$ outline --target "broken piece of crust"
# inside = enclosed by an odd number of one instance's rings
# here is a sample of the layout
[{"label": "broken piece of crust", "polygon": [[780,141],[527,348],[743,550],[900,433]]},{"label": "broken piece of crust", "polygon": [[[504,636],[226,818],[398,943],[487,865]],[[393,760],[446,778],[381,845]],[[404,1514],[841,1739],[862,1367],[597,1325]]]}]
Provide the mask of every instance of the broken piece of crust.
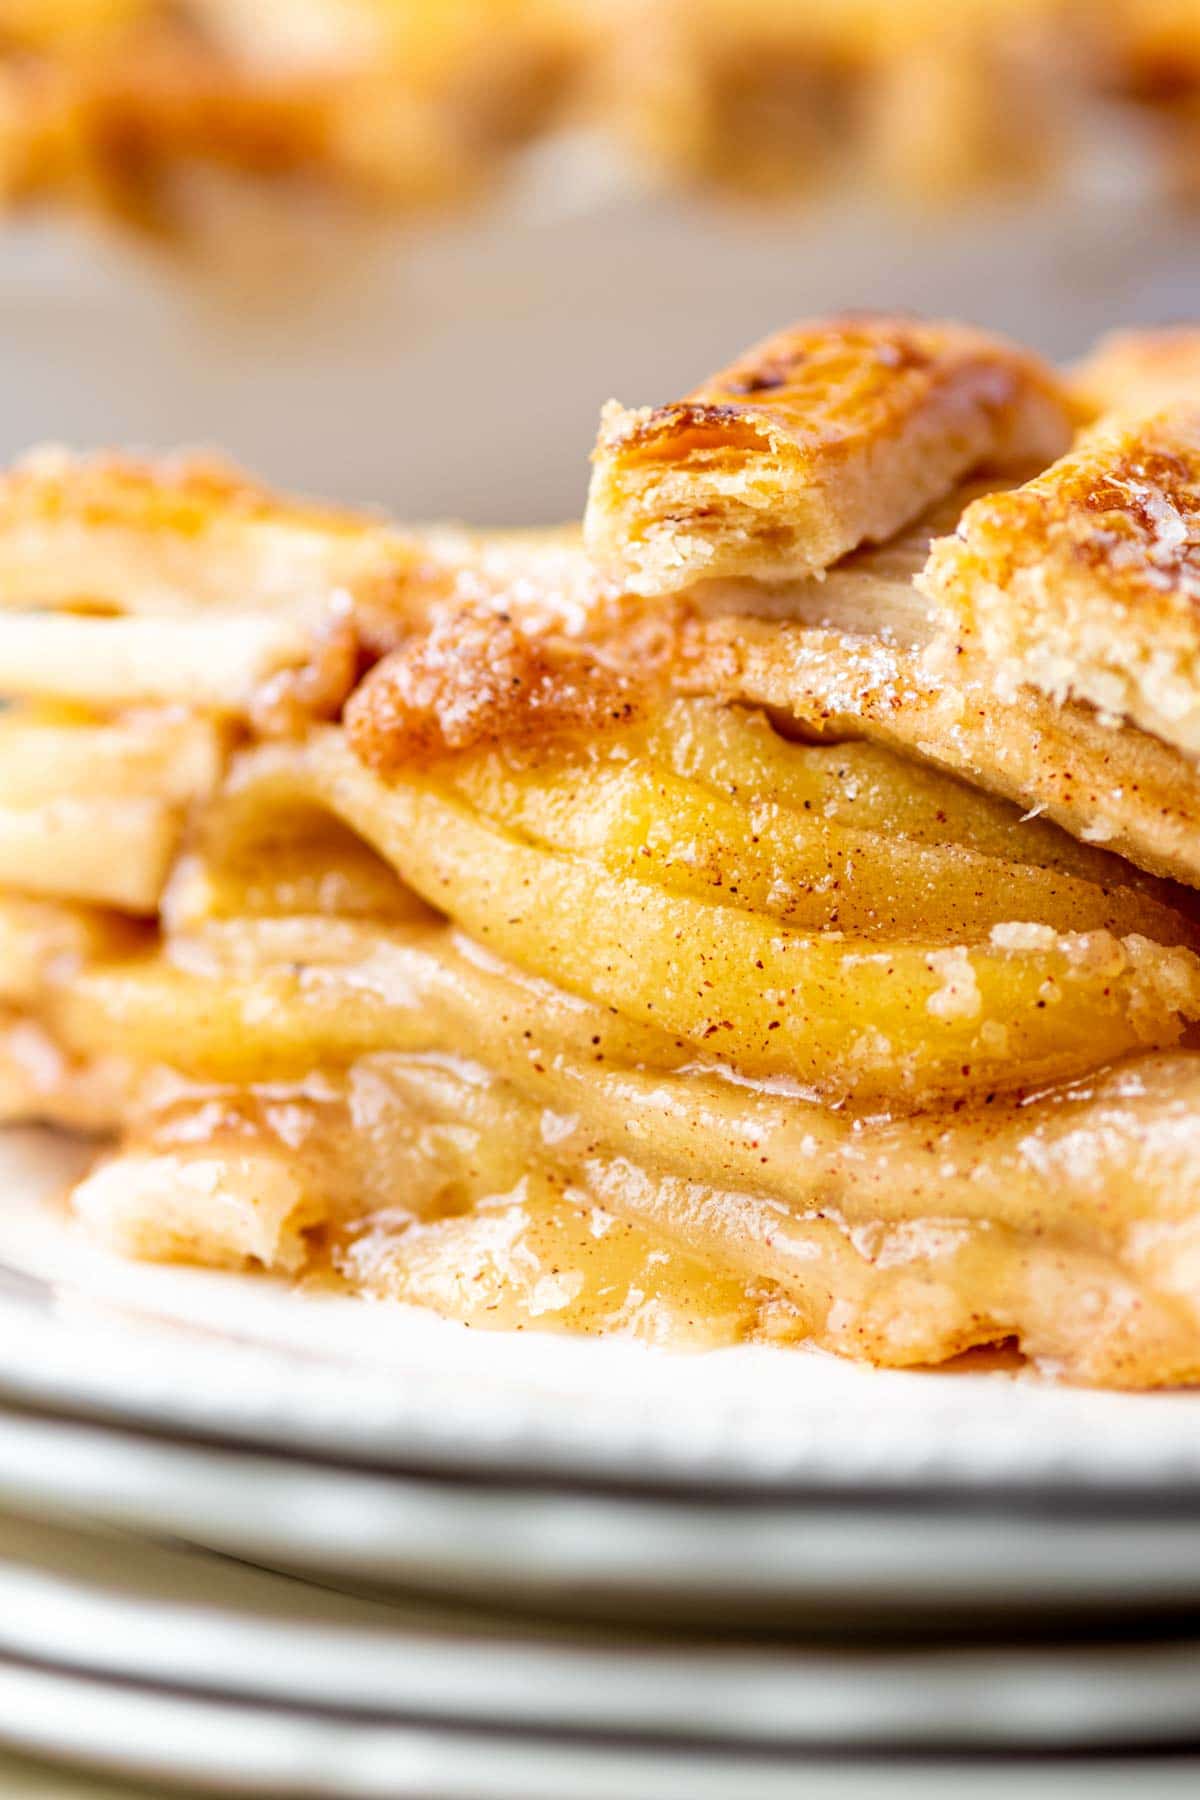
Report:
[{"label": "broken piece of crust", "polygon": [[1093,420],[1108,412],[1151,413],[1183,402],[1200,404],[1200,329],[1189,326],[1121,330],[1102,337],[1088,356],[1070,371],[1072,389],[1082,412]]},{"label": "broken piece of crust", "polygon": [[1023,487],[977,500],[966,509],[955,534],[936,543],[918,584],[948,621],[994,667],[997,684],[1006,694],[1027,683],[1056,700],[1084,700],[1112,719],[1126,718],[1192,756],[1200,751],[1200,407],[1183,406],[1141,419],[1114,415],[1083,434],[1072,453]]},{"label": "broken piece of crust", "polygon": [[679,403],[631,411],[611,402],[603,413],[585,524],[586,541],[595,559],[642,595],[664,594],[705,579],[735,577],[777,581],[817,574],[860,544],[881,541],[902,527],[974,469],[1046,464],[1069,442],[1069,401],[1048,367],[1004,340],[961,325],[865,315],[802,323],[767,340]]}]

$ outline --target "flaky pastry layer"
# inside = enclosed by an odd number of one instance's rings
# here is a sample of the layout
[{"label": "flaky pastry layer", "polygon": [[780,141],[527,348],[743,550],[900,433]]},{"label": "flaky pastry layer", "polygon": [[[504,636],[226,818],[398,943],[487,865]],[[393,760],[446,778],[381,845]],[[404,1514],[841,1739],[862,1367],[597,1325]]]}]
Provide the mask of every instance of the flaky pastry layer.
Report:
[{"label": "flaky pastry layer", "polygon": [[1084,433],[1069,455],[1019,489],[978,500],[965,512],[953,537],[936,543],[919,585],[969,644],[975,641],[1006,691],[1027,683],[1057,699],[1077,698],[1118,719],[1125,718],[1190,754],[1200,752],[1200,409],[1183,404],[1148,417],[1112,415]]},{"label": "flaky pastry layer", "polygon": [[764,582],[819,574],[859,544],[886,539],[980,466],[998,470],[1051,459],[1068,441],[1068,406],[1047,368],[1003,340],[957,325],[860,315],[801,324],[764,342],[680,402],[631,411],[610,403],[602,418],[584,527],[590,551],[638,593],[671,593],[703,580],[744,577]]}]

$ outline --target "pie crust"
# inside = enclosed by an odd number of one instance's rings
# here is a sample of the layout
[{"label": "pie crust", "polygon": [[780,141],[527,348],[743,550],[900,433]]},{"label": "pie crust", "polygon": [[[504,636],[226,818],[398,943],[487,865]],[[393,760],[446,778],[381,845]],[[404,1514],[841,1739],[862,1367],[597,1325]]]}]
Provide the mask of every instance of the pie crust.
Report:
[{"label": "pie crust", "polygon": [[1050,460],[1069,440],[1067,399],[1048,369],[1004,340],[960,326],[853,314],[841,319],[807,322],[769,339],[678,403],[629,411],[612,402],[603,413],[585,524],[590,551],[639,594],[671,593],[704,580],[744,577],[766,583],[819,574],[860,544],[886,540],[977,468],[1004,470]]},{"label": "pie crust", "polygon": [[1029,685],[1057,699],[1085,700],[1101,713],[1127,719],[1191,755],[1200,750],[1200,408],[1182,404],[1148,416],[1108,416],[1085,433],[1069,454],[1017,490],[976,500],[964,513],[954,535],[936,543],[920,584],[967,642],[977,644],[1007,690]]}]

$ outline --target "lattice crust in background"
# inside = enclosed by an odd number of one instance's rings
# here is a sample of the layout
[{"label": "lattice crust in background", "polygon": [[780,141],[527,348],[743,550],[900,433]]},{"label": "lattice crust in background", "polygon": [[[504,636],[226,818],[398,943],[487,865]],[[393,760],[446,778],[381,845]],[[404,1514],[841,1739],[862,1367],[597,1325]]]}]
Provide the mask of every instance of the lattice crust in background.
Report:
[{"label": "lattice crust in background", "polygon": [[[1200,1302],[1193,1277],[1200,1182],[1200,777],[1189,749],[1108,706],[1101,712],[1032,665],[1014,676],[986,631],[962,628],[974,589],[955,559],[983,516],[995,538],[1075,469],[1151,430],[1171,447],[1104,511],[1115,554],[1149,506],[1190,521],[1181,469],[1188,410],[1094,424],[1054,463],[1084,402],[1025,352],[959,328],[831,319],[794,328],[780,343],[874,362],[882,404],[852,418],[819,379],[785,398],[843,518],[863,462],[890,493],[887,518],[860,516],[817,577],[764,562],[639,598],[620,577],[638,533],[609,519],[602,570],[570,529],[497,537],[407,528],[279,499],[227,468],[39,455],[0,489],[0,690],[16,701],[0,722],[0,1109],[110,1131],[115,1141],[73,1196],[86,1227],[130,1254],[310,1274],[487,1327],[626,1331],[664,1342],[803,1341],[889,1365],[936,1361],[1001,1337],[1073,1379],[1146,1386],[1200,1376]],[[722,525],[701,470],[673,494],[674,528],[715,551]],[[989,579],[1020,616],[1030,531],[1020,524]],[[921,462],[898,418],[944,426],[953,453]],[[770,433],[740,446],[747,479],[774,480]],[[894,347],[918,340],[934,366],[935,402]],[[1093,603],[1129,611],[1129,591],[1099,585]]]},{"label": "lattice crust in background", "polygon": [[4,187],[14,201],[67,195],[152,229],[185,227],[197,200],[195,170],[214,167],[402,209],[453,203],[487,186],[521,145],[568,127],[593,128],[626,153],[643,175],[779,199],[846,178],[935,205],[987,187],[1013,188],[1052,180],[1101,124],[1111,138],[1114,105],[1152,128],[1165,183],[1180,196],[1195,191],[1200,90],[1200,4],[1185,0],[805,0],[605,0],[188,0],[2,0],[0,26],[3,55],[2,163]]}]

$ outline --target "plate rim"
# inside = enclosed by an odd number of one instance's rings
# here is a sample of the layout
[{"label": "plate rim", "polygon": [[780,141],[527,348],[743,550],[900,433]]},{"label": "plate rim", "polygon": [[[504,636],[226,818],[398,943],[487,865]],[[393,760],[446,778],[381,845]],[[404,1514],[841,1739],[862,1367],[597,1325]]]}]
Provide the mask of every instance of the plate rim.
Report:
[{"label": "plate rim", "polygon": [[[1085,1749],[1164,1745],[1200,1747],[1200,1634],[1063,1642],[899,1642],[894,1646],[701,1639],[621,1628],[557,1627],[515,1616],[362,1601],[269,1570],[184,1546],[149,1544],[131,1535],[77,1531],[0,1517],[0,1658],[205,1698],[247,1699],[349,1719],[442,1724],[687,1744],[759,1744],[795,1754],[870,1746],[880,1750]],[[349,1600],[351,1620],[335,1615]]]},{"label": "plate rim", "polygon": [[509,1486],[358,1470],[247,1448],[230,1452],[118,1427],[0,1411],[0,1501],[15,1513],[103,1524],[151,1536],[170,1536],[282,1572],[308,1570],[380,1588],[576,1618],[657,1616],[661,1622],[801,1625],[822,1619],[835,1630],[908,1623],[915,1633],[959,1620],[1134,1612],[1174,1613],[1200,1605],[1200,1521],[1193,1507],[1187,1516],[1132,1522],[1097,1509],[1081,1516],[1065,1509],[1034,1519],[1003,1507],[965,1508],[951,1495],[939,1507],[859,1508],[832,1494],[806,1504],[760,1498],[746,1504]]}]

